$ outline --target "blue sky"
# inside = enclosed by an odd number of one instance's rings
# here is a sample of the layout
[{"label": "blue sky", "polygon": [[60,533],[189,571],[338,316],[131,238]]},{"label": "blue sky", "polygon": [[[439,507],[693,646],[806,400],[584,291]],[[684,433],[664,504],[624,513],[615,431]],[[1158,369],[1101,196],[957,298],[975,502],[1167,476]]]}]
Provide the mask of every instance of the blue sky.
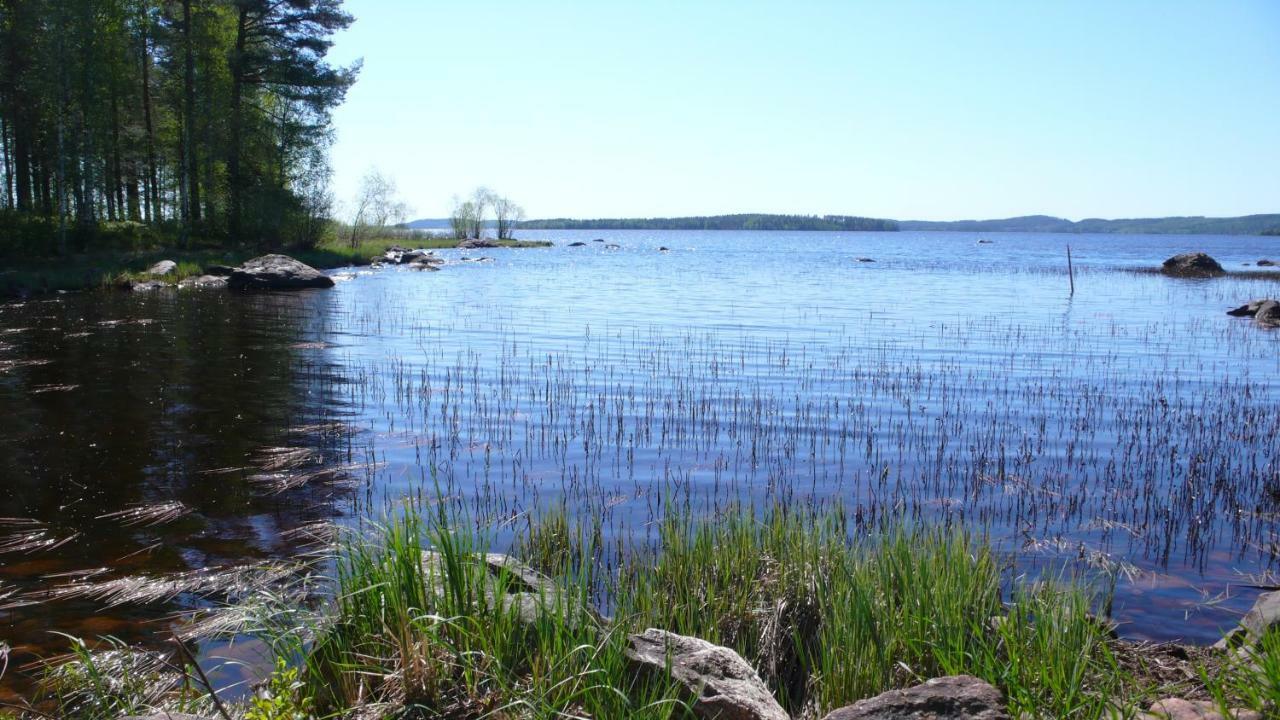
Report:
[{"label": "blue sky", "polygon": [[917,219],[983,218],[1042,213],[1078,218],[1280,213],[1280,1],[1139,2],[810,2],[446,0],[346,0],[357,23],[339,37],[332,58],[343,63],[363,57],[363,74],[336,117],[335,184],[340,200],[351,197],[361,175],[373,166],[395,179],[416,217],[445,217],[453,196],[483,184],[510,196],[536,217],[665,216],[738,212],[829,213]]}]

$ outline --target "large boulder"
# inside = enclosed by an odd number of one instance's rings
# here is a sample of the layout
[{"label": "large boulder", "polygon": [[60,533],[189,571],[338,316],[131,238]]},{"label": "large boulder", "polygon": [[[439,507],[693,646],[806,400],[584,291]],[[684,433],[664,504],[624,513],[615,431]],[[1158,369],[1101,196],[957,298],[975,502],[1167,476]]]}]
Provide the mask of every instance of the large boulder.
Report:
[{"label": "large boulder", "polygon": [[228,277],[235,272],[235,268],[230,266],[218,264],[214,264],[206,267],[203,271],[203,275],[221,277]]},{"label": "large boulder", "polygon": [[971,676],[951,676],[934,679],[904,690],[893,690],[834,711],[826,716],[824,720],[1009,720],[1002,693],[990,684]]},{"label": "large boulder", "polygon": [[499,247],[498,243],[492,240],[484,239],[469,239],[458,243],[457,248],[462,249],[486,249]]},{"label": "large boulder", "polygon": [[695,716],[709,720],[789,720],[789,716],[776,700],[754,669],[735,651],[694,637],[684,636],[658,629],[648,629],[644,633],[630,636],[626,656],[642,672],[667,674],[681,685]]},{"label": "large boulder", "polygon": [[1280,327],[1280,302],[1272,300],[1268,300],[1261,303],[1254,314],[1254,318],[1257,324],[1267,327]]},{"label": "large boulder", "polygon": [[1268,632],[1280,632],[1280,591],[1261,594],[1236,628],[1225,635],[1214,647],[1221,649],[1245,649],[1250,650],[1258,647]]},{"label": "large boulder", "polygon": [[1208,701],[1194,701],[1172,698],[1154,702],[1147,712],[1138,716],[1137,720],[1261,720],[1261,715],[1254,711],[1239,709],[1224,714],[1215,703]]},{"label": "large boulder", "polygon": [[147,273],[156,276],[164,276],[173,273],[177,268],[177,263],[171,260],[161,260],[148,268]]},{"label": "large boulder", "polygon": [[335,283],[331,278],[317,270],[288,256],[273,254],[252,259],[235,269],[228,279],[228,287],[238,289],[277,290],[332,287]]},{"label": "large boulder", "polygon": [[1167,275],[1178,277],[1217,277],[1225,274],[1225,270],[1215,259],[1204,253],[1196,252],[1176,255],[1164,261],[1161,271]]}]

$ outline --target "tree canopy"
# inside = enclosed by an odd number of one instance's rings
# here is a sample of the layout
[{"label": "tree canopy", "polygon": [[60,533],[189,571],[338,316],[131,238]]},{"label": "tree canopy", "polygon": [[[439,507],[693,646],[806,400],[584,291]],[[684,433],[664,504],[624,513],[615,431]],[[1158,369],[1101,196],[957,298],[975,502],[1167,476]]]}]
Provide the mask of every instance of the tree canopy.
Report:
[{"label": "tree canopy", "polygon": [[331,139],[330,115],[354,81],[359,67],[336,67],[326,59],[333,35],[353,22],[338,0],[0,0],[0,211],[9,223],[55,229],[53,233],[10,234],[9,244],[26,243],[23,252],[46,252],[91,247],[105,225],[121,224],[162,231],[186,242],[196,236],[208,241],[250,245],[282,245],[312,242],[329,207],[327,148]]}]

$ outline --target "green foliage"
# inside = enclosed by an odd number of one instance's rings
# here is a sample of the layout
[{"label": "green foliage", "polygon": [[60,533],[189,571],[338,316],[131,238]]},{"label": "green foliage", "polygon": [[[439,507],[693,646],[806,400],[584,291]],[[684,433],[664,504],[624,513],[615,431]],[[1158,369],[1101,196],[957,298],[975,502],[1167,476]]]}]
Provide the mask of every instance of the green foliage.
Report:
[{"label": "green foliage", "polygon": [[334,67],[325,60],[333,35],[351,23],[339,0],[179,0],[126,0],[104,3],[93,0],[0,3],[0,163],[0,209],[21,217],[0,219],[0,256],[38,256],[86,251],[133,251],[176,242],[189,247],[204,238],[235,246],[318,246],[329,210],[327,150],[332,138],[330,116],[354,81],[357,68]]},{"label": "green foliage", "polygon": [[250,705],[244,716],[245,720],[307,720],[312,717],[310,699],[303,694],[304,685],[299,678],[299,670],[295,667],[289,667],[283,658],[277,658],[275,670],[269,679],[263,692],[251,700]]}]

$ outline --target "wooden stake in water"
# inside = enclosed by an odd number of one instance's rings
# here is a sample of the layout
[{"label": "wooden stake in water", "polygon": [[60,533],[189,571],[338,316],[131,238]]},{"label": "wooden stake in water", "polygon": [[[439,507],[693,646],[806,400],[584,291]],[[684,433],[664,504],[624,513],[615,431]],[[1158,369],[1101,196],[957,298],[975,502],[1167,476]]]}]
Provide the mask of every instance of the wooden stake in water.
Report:
[{"label": "wooden stake in water", "polygon": [[1072,260],[1071,250],[1069,245],[1067,245],[1067,253],[1070,287],[1070,295],[1074,297],[1074,274]]}]

